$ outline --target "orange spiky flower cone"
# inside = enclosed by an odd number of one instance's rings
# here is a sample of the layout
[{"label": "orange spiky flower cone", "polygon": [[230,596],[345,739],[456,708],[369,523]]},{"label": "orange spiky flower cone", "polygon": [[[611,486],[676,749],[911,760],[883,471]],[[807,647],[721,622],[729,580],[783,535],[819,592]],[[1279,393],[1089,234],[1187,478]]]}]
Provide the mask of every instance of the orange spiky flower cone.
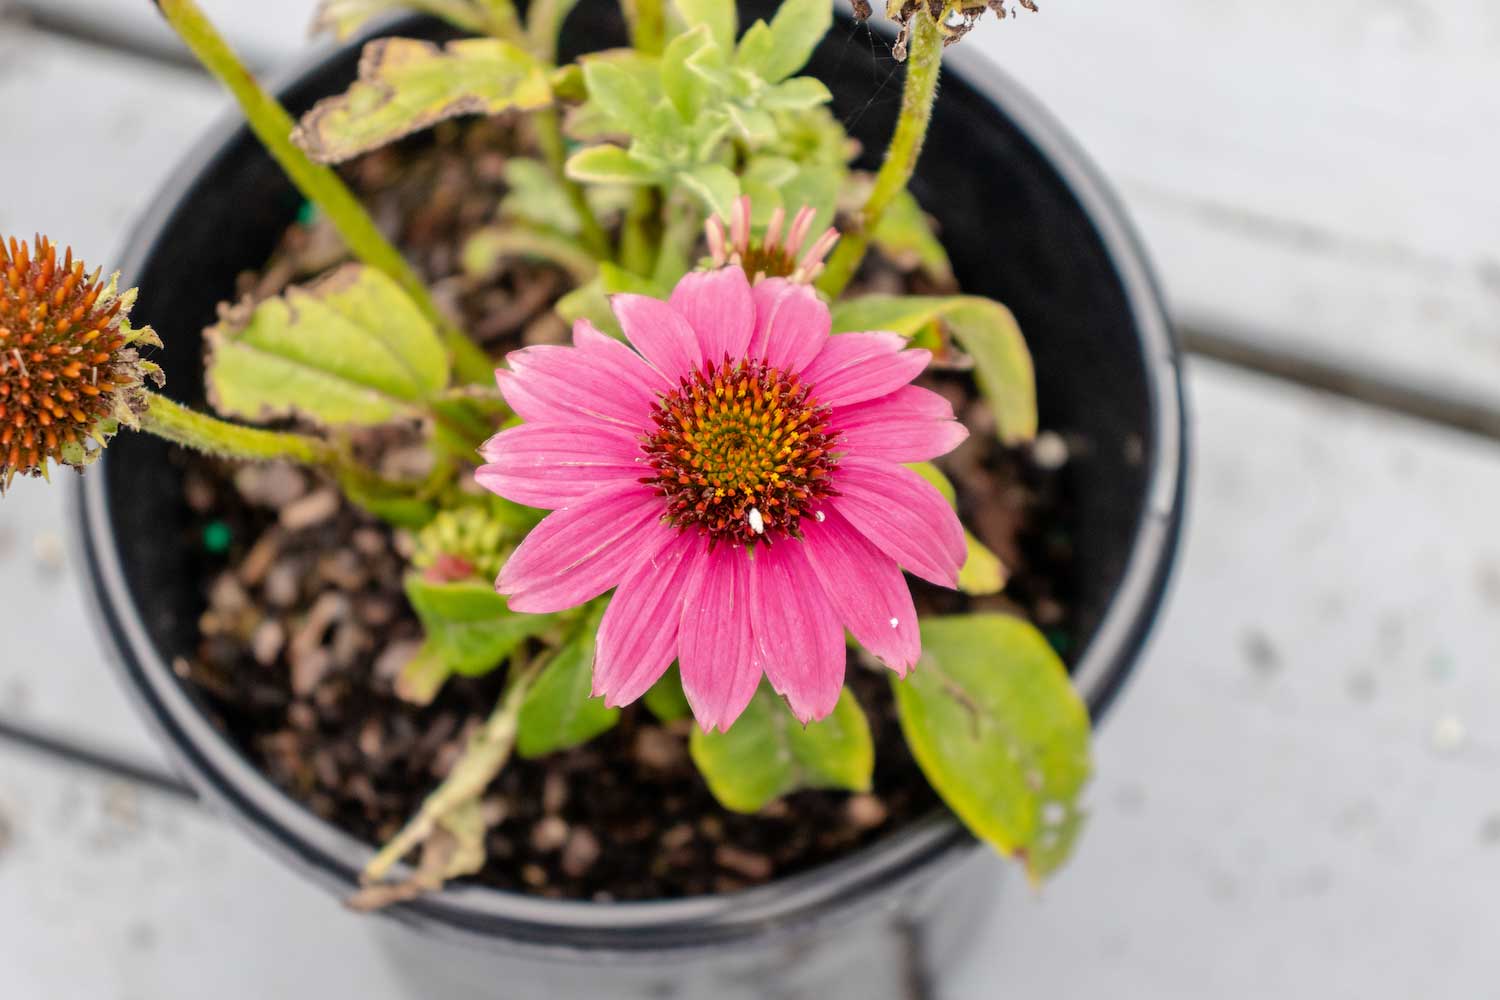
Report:
[{"label": "orange spiky flower cone", "polygon": [[118,293],[116,277],[102,283],[99,270],[90,275],[68,249],[60,262],[55,245],[38,236],[34,254],[25,242],[0,240],[0,492],[18,475],[46,476],[52,462],[80,469],[94,459],[121,423],[134,427],[147,404],[145,381],[162,382],[160,368],[138,356],[139,346],[161,346],[151,328],[132,329],[128,318],[136,293]]}]

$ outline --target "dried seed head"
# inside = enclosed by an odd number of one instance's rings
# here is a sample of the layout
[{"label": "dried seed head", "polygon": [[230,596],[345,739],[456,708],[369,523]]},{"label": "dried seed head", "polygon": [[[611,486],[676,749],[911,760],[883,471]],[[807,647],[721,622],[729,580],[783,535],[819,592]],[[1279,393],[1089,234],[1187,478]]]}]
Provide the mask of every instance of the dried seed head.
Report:
[{"label": "dried seed head", "polygon": [[[944,46],[955,44],[972,30],[987,10],[994,12],[999,19],[1015,16],[1019,8],[1034,13],[1039,10],[1036,0],[887,0],[886,15],[901,27],[893,48],[893,54],[897,61],[905,61],[913,19],[919,10],[925,10],[942,30]],[[871,6],[868,0],[854,0],[854,12],[857,20],[864,21],[871,15]]]},{"label": "dried seed head", "polygon": [[70,249],[59,262],[55,245],[38,236],[34,254],[25,242],[0,239],[0,492],[18,475],[46,476],[52,462],[80,468],[92,461],[120,424],[135,425],[146,404],[144,381],[162,382],[159,367],[138,357],[139,345],[161,346],[151,329],[132,330],[128,318],[136,293],[118,294],[115,278],[102,283],[98,270],[89,276],[82,262],[75,262]]}]

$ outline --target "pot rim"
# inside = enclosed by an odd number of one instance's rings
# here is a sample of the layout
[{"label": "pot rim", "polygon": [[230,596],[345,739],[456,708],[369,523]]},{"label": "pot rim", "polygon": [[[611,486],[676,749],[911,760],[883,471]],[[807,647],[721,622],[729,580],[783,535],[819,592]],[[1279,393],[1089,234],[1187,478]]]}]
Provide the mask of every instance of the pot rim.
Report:
[{"label": "pot rim", "polygon": [[[924,819],[844,858],[756,888],[723,895],[636,902],[550,900],[462,884],[382,912],[417,928],[551,958],[606,953],[624,957],[706,949],[735,941],[790,933],[852,913],[855,904],[877,893],[888,896],[934,865],[951,865],[979,846],[953,818],[940,814]],[[1154,438],[1145,500],[1124,573],[1094,635],[1073,670],[1073,680],[1096,720],[1106,711],[1142,650],[1167,587],[1180,534],[1188,447],[1178,351],[1159,289],[1134,228],[1095,167],[1045,108],[978,51],[959,48],[944,55],[944,62],[1035,145],[1067,185],[1096,230],[1118,274],[1140,335]],[[269,781],[212,725],[153,644],[125,580],[110,519],[105,477],[96,470],[74,489],[74,505],[96,619],[128,682],[124,684],[193,787],[210,803],[226,811],[264,847],[337,893],[349,893],[374,848],[317,817]],[[231,112],[214,125],[170,175],[132,231],[122,269],[124,288],[136,284],[187,190],[247,131],[241,116]],[[278,95],[318,70],[343,47],[319,45],[290,63],[269,88]],[[371,36],[410,21],[387,20]],[[848,0],[837,0],[839,13],[849,15]]]}]

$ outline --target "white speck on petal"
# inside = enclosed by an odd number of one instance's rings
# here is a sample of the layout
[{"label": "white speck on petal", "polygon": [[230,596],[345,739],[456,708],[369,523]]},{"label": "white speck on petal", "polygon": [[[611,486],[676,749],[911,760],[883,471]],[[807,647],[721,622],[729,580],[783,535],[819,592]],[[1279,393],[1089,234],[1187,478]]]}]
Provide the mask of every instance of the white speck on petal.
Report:
[{"label": "white speck on petal", "polygon": [[899,627],[899,622],[897,618],[894,617],[890,619],[890,626],[894,629]]},{"label": "white speck on petal", "polygon": [[826,520],[826,515],[821,511],[815,511],[814,514],[815,520],[820,523],[825,522]]},{"label": "white speck on petal", "polygon": [[756,535],[763,535],[765,530],[763,517],[758,508],[751,508],[748,513],[748,521],[749,525]]}]

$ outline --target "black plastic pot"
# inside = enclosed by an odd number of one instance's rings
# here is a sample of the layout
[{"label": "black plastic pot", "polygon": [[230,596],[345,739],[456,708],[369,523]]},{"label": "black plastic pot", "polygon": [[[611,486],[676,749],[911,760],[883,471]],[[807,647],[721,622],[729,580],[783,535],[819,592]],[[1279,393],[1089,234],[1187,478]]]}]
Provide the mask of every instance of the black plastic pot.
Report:
[{"label": "black plastic pot", "polygon": [[[1136,662],[1160,606],[1179,534],[1186,450],[1177,351],[1147,261],[1122,212],[1096,173],[1054,122],[1014,84],[961,46],[952,53],[914,192],[940,221],[963,288],[1008,303],[1026,331],[1036,360],[1044,425],[1090,444],[1069,466],[1077,518],[1074,534],[1082,631],[1074,678],[1097,718]],[[392,911],[409,929],[393,934],[402,967],[504,998],[593,996],[897,996],[950,959],[996,881],[996,866],[949,817],[935,816],[836,864],[736,895],[638,904],[559,903],[462,885]],[[163,542],[163,528],[186,517],[179,482],[154,438],[126,435],[84,482],[79,513],[98,610],[127,683],[192,784],[280,858],[339,894],[348,894],[372,848],[328,825],[277,789],[219,733],[168,664],[193,647],[199,606],[195,553]],[[210,135],[161,194],[135,237],[125,265],[126,284],[141,288],[139,316],[161,332],[171,391],[185,399],[199,395],[200,331],[233,290],[236,272],[262,264],[301,200],[244,128],[230,122]],[[883,44],[868,45],[845,18],[818,51],[809,70],[830,84],[836,109],[869,151],[882,149],[898,105]],[[354,76],[358,49],[351,47],[304,65],[280,92],[294,112],[346,86]],[[622,37],[613,5],[589,0],[570,20],[565,43],[576,52],[616,45]],[[413,20],[398,25],[401,34],[443,36],[433,22]],[[744,17],[770,16],[770,0],[746,0]]]}]

